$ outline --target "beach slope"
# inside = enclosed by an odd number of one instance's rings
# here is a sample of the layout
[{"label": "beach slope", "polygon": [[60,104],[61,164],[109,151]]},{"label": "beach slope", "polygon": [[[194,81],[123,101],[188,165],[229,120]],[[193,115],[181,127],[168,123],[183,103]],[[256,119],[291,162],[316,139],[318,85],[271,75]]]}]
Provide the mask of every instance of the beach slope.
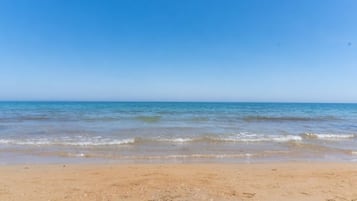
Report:
[{"label": "beach slope", "polygon": [[345,164],[339,163],[274,163],[270,164],[150,164],[146,165],[132,164],[80,165],[12,165],[0,167],[0,200],[9,201],[60,201],[64,200],[75,201],[107,201],[134,200],[157,201],[210,200],[226,201],[233,200],[263,200],[267,201],[290,200],[314,200],[335,201],[344,200],[353,201],[357,200],[357,164],[349,163]]}]

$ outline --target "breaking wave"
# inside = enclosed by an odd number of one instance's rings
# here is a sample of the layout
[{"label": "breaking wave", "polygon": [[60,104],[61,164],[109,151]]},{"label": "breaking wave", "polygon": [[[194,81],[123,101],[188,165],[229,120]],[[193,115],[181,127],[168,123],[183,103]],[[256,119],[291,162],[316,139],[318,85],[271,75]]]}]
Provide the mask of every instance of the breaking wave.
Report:
[{"label": "breaking wave", "polygon": [[135,143],[135,139],[131,139],[111,140],[97,140],[93,139],[92,141],[88,140],[84,141],[62,141],[54,139],[51,139],[42,138],[38,139],[0,139],[0,144],[21,145],[56,145],[83,146],[95,146],[116,145],[120,145],[131,144]]},{"label": "breaking wave", "polygon": [[299,135],[267,135],[244,133],[240,133],[235,135],[226,135],[222,136],[218,135],[206,136],[199,136],[191,137],[193,136],[181,137],[138,137],[121,139],[100,137],[102,136],[84,137],[78,136],[74,137],[48,138],[50,137],[21,139],[16,138],[0,139],[0,144],[17,145],[42,145],[77,146],[107,146],[126,145],[147,144],[158,143],[165,144],[163,143],[172,144],[199,143],[266,143],[273,142],[277,143],[292,142],[298,142],[314,140],[336,141],[347,140],[352,140],[357,138],[356,134],[326,134],[306,133]]},{"label": "breaking wave", "polygon": [[352,134],[326,134],[308,133],[304,133],[302,136],[303,138],[308,139],[312,139],[329,140],[345,140],[352,139],[356,137],[356,135]]}]

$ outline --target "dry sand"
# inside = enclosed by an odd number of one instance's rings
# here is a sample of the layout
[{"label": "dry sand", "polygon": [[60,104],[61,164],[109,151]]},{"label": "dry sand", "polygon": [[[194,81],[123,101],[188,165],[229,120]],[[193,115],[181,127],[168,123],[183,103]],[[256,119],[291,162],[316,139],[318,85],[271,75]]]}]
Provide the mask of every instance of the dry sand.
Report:
[{"label": "dry sand", "polygon": [[52,165],[0,166],[0,201],[60,201],[64,200],[79,201],[98,201],[141,200],[145,201],[168,200],[192,200],[196,201],[203,200],[216,200],[220,201],[231,200],[259,200],[263,201],[294,200],[320,200],[327,201],[340,200],[357,201],[357,164],[325,163],[274,163],[270,164],[180,164],[124,165],[120,164],[112,165]]}]

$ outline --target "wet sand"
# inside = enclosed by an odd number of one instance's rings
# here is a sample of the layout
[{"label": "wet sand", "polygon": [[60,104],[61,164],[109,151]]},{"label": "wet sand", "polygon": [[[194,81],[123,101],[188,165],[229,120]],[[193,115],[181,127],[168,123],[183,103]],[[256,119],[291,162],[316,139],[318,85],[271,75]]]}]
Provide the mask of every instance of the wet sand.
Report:
[{"label": "wet sand", "polygon": [[0,166],[0,201],[60,201],[64,200],[75,201],[118,201],[122,200],[165,201],[182,201],[186,200],[203,201],[215,200],[219,201],[240,200],[261,200],[268,201],[291,200],[314,200],[335,201],[344,200],[357,201],[357,163],[272,163],[270,164],[152,164],[145,165],[133,164],[73,165],[16,165]]}]

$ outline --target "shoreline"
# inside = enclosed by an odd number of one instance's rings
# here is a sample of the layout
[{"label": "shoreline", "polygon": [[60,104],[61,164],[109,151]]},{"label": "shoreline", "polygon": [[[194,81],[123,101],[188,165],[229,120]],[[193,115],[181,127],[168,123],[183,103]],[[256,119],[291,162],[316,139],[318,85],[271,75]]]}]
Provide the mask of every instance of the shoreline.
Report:
[{"label": "shoreline", "polygon": [[166,200],[256,200],[327,200],[331,201],[346,200],[352,201],[357,200],[357,163],[335,162],[266,162],[249,164],[243,163],[233,164],[211,163],[167,164],[121,164],[116,163],[110,164],[48,164],[0,165],[0,200],[16,200],[40,201],[71,200],[75,201],[84,200],[104,200],[108,201],[127,200],[149,200],[153,201]]}]

